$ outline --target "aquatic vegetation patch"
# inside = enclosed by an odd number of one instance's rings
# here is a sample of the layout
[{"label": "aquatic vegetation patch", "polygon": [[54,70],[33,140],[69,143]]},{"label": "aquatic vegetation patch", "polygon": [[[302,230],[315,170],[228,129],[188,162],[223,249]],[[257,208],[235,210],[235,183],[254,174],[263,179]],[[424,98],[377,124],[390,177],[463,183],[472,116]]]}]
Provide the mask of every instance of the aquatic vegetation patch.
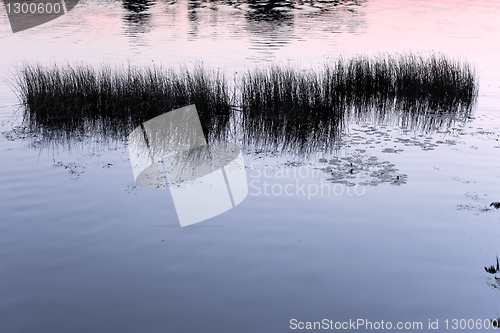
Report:
[{"label": "aquatic vegetation patch", "polygon": [[401,134],[409,135],[409,132],[404,129],[400,130],[390,129],[385,126],[375,127],[368,124],[359,124],[358,126],[354,125],[349,129],[352,134],[343,136],[345,145],[351,147],[359,147],[354,150],[360,149],[364,151],[374,149],[378,146],[382,148],[382,153],[400,153],[404,152],[404,147],[419,147],[424,151],[430,151],[442,145],[453,146],[461,143],[454,139],[448,138],[442,138],[438,140],[429,134],[416,134],[406,137],[401,136]]},{"label": "aquatic vegetation patch", "polygon": [[25,64],[18,69],[15,77],[18,89],[18,94],[25,109],[24,118],[29,127],[37,129],[49,136],[53,132],[95,133],[124,136],[141,123],[170,110],[190,104],[196,104],[200,116],[203,120],[204,130],[208,132],[223,132],[228,123],[231,110],[231,103],[227,80],[221,71],[211,71],[200,65],[190,71],[183,68],[176,70],[157,67],[117,67],[103,66],[97,69],[83,64],[71,65],[55,65]]},{"label": "aquatic vegetation patch", "polygon": [[[476,215],[480,213],[492,212],[496,206],[495,207],[495,202],[491,203],[488,207],[485,203],[488,197],[487,193],[481,196],[474,192],[475,193],[472,193],[468,192],[464,194],[468,199],[473,201],[478,204],[461,204],[457,205],[457,210],[462,210],[475,211]],[[489,208],[492,207],[494,208]]]},{"label": "aquatic vegetation patch", "polygon": [[395,153],[393,154],[399,153],[405,150],[401,149],[395,148],[384,148],[382,151],[382,153]]},{"label": "aquatic vegetation patch", "polygon": [[496,209],[500,209],[500,202],[492,202],[490,205],[490,207],[494,207]]},{"label": "aquatic vegetation patch", "polygon": [[378,186],[379,184],[386,183],[397,186],[406,184],[408,177],[406,174],[398,173],[399,169],[395,168],[395,164],[392,164],[388,161],[382,161],[377,157],[357,152],[345,157],[335,157],[329,160],[323,159],[318,160],[321,163],[329,163],[326,167],[318,169],[325,173],[328,178],[325,178],[333,183],[343,184],[347,186],[355,186],[356,184],[360,186]]},{"label": "aquatic vegetation patch", "polygon": [[[338,138],[345,128],[348,122],[370,122],[374,124],[395,123],[399,126],[410,130],[435,131],[452,125],[454,121],[468,119],[477,96],[478,89],[475,72],[469,64],[455,61],[439,55],[433,55],[426,57],[410,54],[397,56],[383,55],[371,58],[360,56],[347,59],[343,58],[325,63],[321,68],[307,70],[290,66],[271,66],[249,70],[241,75],[237,85],[240,95],[236,98],[242,111],[241,120],[245,135],[250,139],[266,133],[268,143],[291,143],[303,151],[337,145]],[[423,150],[433,150],[433,145],[422,145]],[[375,139],[391,140],[387,137],[380,138]]]},{"label": "aquatic vegetation patch", "polygon": [[[322,67],[305,69],[299,67],[274,65],[250,69],[230,81],[221,69],[213,70],[199,64],[191,68],[166,69],[158,66],[103,66],[96,68],[85,64],[63,65],[22,64],[15,73],[15,86],[24,110],[25,126],[46,138],[60,139],[75,136],[95,135],[125,138],[131,130],[143,122],[170,110],[192,104],[196,104],[205,134],[209,137],[223,137],[231,130],[239,131],[245,143],[257,146],[267,145],[283,152],[291,150],[305,152],[335,146],[350,120],[383,124],[394,118],[400,127],[434,130],[451,125],[456,119],[468,119],[476,98],[478,89],[475,71],[468,63],[456,61],[440,55],[423,56],[409,54],[390,56],[341,58],[325,63]],[[375,133],[374,141],[391,140],[387,136],[381,137]]]},{"label": "aquatic vegetation patch", "polygon": [[[485,265],[484,270],[488,273],[492,275],[495,275],[500,272],[500,263],[497,255],[496,260],[496,265],[492,265],[488,267],[486,266]],[[491,287],[494,289],[500,289],[500,278],[497,276],[493,276],[493,279],[488,277],[486,283]],[[498,324],[494,327],[498,327]]]},{"label": "aquatic vegetation patch", "polygon": [[74,162],[64,163],[61,161],[57,161],[54,165],[54,167],[62,168],[68,171],[69,174],[72,180],[76,180],[80,179],[80,177],[84,172],[85,166],[79,164]]},{"label": "aquatic vegetation patch", "polygon": [[[467,116],[476,98],[478,90],[475,73],[469,64],[451,60],[443,56],[433,55],[427,57],[410,54],[409,55],[368,57],[360,56],[347,59],[342,58],[324,64],[323,68],[306,70],[289,66],[271,66],[248,71],[240,78],[241,105],[246,123],[266,124],[267,119],[274,119],[271,126],[276,127],[278,123],[287,129],[307,126],[305,120],[315,119],[315,125],[326,124],[332,119],[341,119],[350,115],[358,119],[375,118],[379,120],[393,116],[393,111],[397,111],[402,119],[402,125],[410,125],[421,121],[420,116],[426,116],[433,119],[430,125],[439,125],[434,117],[447,113],[457,116]],[[303,132],[308,132],[311,128],[305,128]]]},{"label": "aquatic vegetation patch", "polygon": [[500,265],[498,257],[496,257],[496,266],[492,265],[489,267],[484,267],[486,272],[490,273],[491,274],[495,274],[500,271]]}]

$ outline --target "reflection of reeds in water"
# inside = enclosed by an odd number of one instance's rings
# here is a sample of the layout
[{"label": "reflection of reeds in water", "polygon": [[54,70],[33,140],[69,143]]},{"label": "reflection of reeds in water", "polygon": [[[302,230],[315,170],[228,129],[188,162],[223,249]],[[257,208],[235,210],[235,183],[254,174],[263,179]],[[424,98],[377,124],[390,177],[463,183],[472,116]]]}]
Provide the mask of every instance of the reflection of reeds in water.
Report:
[{"label": "reflection of reeds in water", "polygon": [[103,67],[95,69],[85,65],[46,66],[25,64],[17,72],[17,83],[20,97],[25,106],[25,119],[31,128],[50,136],[54,133],[98,133],[125,137],[135,126],[165,112],[190,104],[196,104],[204,130],[209,138],[224,137],[228,132],[231,123],[239,125],[245,142],[277,145],[280,150],[306,150],[330,146],[336,139],[348,120],[364,120],[368,118],[381,122],[395,118],[399,124],[421,129],[441,126],[451,119],[466,118],[476,100],[477,86],[475,74],[468,64],[433,55],[426,57],[409,54],[399,56],[357,57],[329,62],[319,69],[304,70],[288,66],[271,66],[264,68],[249,70],[235,80],[234,89],[231,93],[229,82],[220,70],[214,71],[197,65],[193,70],[167,70],[157,67]]}]

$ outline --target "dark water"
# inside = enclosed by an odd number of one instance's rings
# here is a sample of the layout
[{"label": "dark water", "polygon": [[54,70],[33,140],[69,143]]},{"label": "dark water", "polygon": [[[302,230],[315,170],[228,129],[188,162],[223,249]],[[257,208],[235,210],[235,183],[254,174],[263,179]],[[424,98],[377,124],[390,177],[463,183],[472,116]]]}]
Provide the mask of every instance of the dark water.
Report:
[{"label": "dark water", "polygon": [[[495,264],[498,247],[500,212],[489,204],[500,199],[499,129],[500,69],[497,64],[499,27],[497,2],[450,1],[281,2],[249,2],[83,1],[66,15],[46,25],[12,35],[5,14],[1,26],[1,75],[8,80],[0,85],[0,185],[0,327],[7,332],[98,332],[291,332],[290,320],[312,322],[327,319],[337,323],[360,319],[373,322],[421,322],[427,332],[429,320],[438,321],[441,331],[455,319],[489,320],[498,316],[499,307],[495,276],[483,269]],[[232,123],[235,131],[225,139],[241,145],[250,193],[243,202],[226,213],[182,229],[169,190],[148,190],[135,186],[126,139],[90,130],[75,136],[46,136],[28,131],[21,126],[23,111],[8,82],[21,62],[133,65],[194,66],[198,60],[212,68],[222,68],[231,79],[250,69],[275,63],[308,69],[323,65],[324,61],[357,54],[406,53],[440,53],[476,65],[480,87],[476,106],[466,117],[452,114],[430,115],[408,122],[396,112],[385,118],[374,112],[346,119],[332,142],[321,136],[307,142],[307,152],[262,129],[245,138],[238,135],[238,122]]]}]

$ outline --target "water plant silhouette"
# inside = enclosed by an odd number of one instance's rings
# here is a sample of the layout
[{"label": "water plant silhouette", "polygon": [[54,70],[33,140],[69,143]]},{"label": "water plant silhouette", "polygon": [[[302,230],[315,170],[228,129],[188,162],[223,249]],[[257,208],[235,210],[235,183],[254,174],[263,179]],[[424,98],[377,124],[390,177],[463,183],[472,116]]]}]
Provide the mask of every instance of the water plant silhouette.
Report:
[{"label": "water plant silhouette", "polygon": [[496,266],[485,267],[485,271],[491,274],[495,274],[500,271],[500,267],[498,257],[496,259]]},{"label": "water plant silhouette", "polygon": [[155,67],[141,68],[132,66],[111,68],[107,65],[97,69],[84,65],[43,66],[39,64],[25,64],[18,70],[16,78],[21,100],[25,106],[24,119],[29,128],[49,136],[57,132],[69,133],[102,132],[112,136],[127,136],[130,131],[141,123],[167,111],[191,104],[196,103],[205,132],[222,132],[228,122],[231,109],[230,97],[228,91],[227,82],[221,71],[209,71],[198,65],[191,72],[184,69],[177,71]]},{"label": "water plant silhouette", "polygon": [[49,138],[96,133],[123,138],[140,123],[173,109],[194,103],[197,107],[204,131],[208,138],[223,137],[237,127],[247,143],[275,145],[276,149],[306,151],[319,146],[332,146],[350,119],[371,119],[382,122],[393,117],[406,126],[423,129],[449,124],[454,119],[467,119],[475,102],[478,89],[475,72],[469,64],[449,59],[441,55],[422,56],[408,54],[391,56],[340,58],[326,63],[320,68],[302,69],[297,67],[273,65],[263,68],[249,69],[231,82],[221,69],[213,70],[199,64],[191,68],[165,69],[158,66],[145,67],[127,66],[93,68],[85,64],[61,65],[22,64],[15,73],[16,90],[24,108],[25,125],[32,131]]},{"label": "water plant silhouette", "polygon": [[[485,271],[490,274],[496,274],[500,272],[500,265],[499,260],[497,255],[496,260],[496,265],[492,265],[489,267],[484,267]],[[487,284],[495,289],[500,289],[500,278],[495,276],[494,278],[494,282],[487,281]],[[500,318],[497,312],[497,319],[490,319],[492,326],[496,328],[500,327]]]}]

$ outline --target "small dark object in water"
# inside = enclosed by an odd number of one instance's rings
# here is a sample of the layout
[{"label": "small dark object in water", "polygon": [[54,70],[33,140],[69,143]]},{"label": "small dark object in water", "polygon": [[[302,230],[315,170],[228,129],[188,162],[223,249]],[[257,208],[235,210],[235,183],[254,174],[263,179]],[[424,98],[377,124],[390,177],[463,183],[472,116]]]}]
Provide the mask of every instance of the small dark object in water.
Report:
[{"label": "small dark object in water", "polygon": [[500,271],[500,266],[499,261],[497,256],[496,261],[496,267],[492,265],[492,266],[488,267],[490,268],[485,267],[485,271],[491,274],[494,274]]},{"label": "small dark object in water", "polygon": [[492,326],[496,328],[500,327],[500,318],[496,318],[498,319],[491,319],[492,325]]},{"label": "small dark object in water", "polygon": [[497,209],[500,209],[500,202],[494,202],[490,204],[490,208],[491,206]]}]

